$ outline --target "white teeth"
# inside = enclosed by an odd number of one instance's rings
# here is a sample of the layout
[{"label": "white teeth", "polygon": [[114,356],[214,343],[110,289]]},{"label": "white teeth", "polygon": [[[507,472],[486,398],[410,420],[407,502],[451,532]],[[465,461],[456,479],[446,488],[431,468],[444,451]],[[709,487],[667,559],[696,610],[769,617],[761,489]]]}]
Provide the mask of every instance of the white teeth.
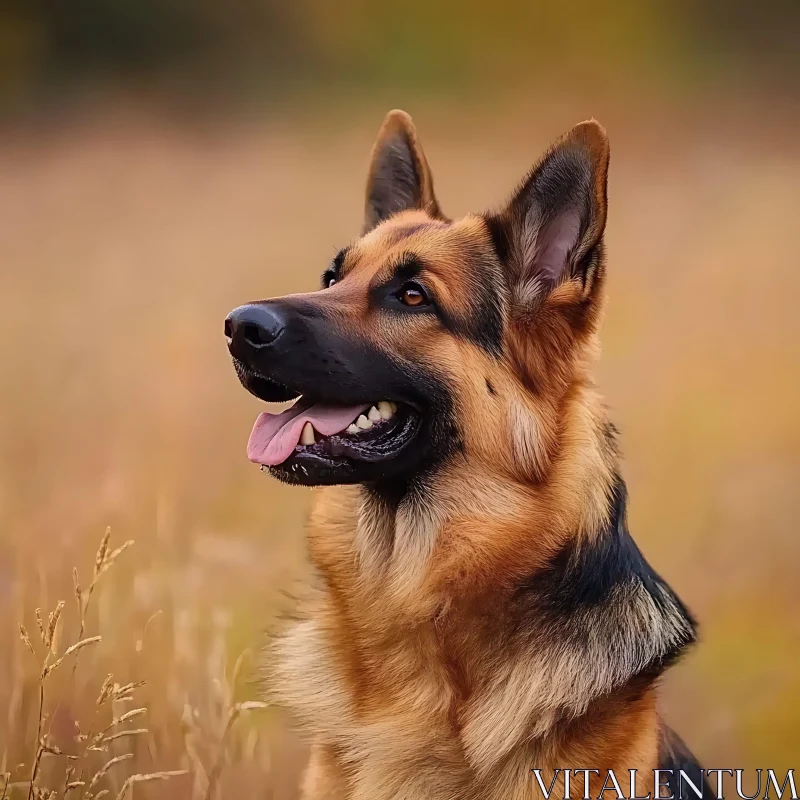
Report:
[{"label": "white teeth", "polygon": [[300,438],[300,444],[306,446],[315,444],[314,428],[310,422],[306,422],[302,430]]},{"label": "white teeth", "polygon": [[347,434],[357,434],[364,430],[368,430],[375,425],[392,418],[397,409],[396,405],[389,401],[381,401],[375,405],[371,406],[366,414],[362,414],[352,423],[346,429]]}]

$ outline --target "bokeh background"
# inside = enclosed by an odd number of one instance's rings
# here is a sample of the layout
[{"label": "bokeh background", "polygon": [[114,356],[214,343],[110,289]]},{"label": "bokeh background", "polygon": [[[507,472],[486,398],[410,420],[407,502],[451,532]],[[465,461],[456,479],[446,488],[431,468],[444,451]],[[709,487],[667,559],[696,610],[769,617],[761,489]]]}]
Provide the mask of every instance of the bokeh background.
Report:
[{"label": "bokeh background", "polygon": [[[683,2],[566,3],[276,0],[5,0],[0,15],[0,772],[10,772],[14,797],[26,797],[36,743],[40,646],[34,612],[67,600],[56,650],[78,638],[72,567],[86,587],[103,530],[112,526],[112,547],[135,540],[91,596],[86,632],[104,638],[48,679],[43,728],[64,753],[77,753],[106,673],[120,683],[148,680],[137,692],[148,732],[85,755],[88,775],[115,754],[135,753],[94,786],[117,792],[129,772],[188,769],[190,775],[136,787],[136,796],[203,798],[216,763],[223,797],[293,798],[304,750],[277,709],[244,711],[219,745],[234,704],[258,697],[252,653],[304,571],[303,522],[314,492],[280,487],[245,460],[245,443],[260,404],[239,388],[222,337],[222,318],[241,301],[312,288],[334,252],[359,232],[367,154],[384,112],[401,106],[413,114],[435,173],[440,201],[451,216],[497,205],[555,135],[593,115],[608,128],[612,143],[608,244],[611,288],[599,376],[622,437],[634,535],[651,561],[671,581],[702,622],[702,643],[665,681],[665,713],[708,766],[800,768],[800,482],[800,265],[797,254],[800,172],[800,6],[794,0]],[[40,784],[60,788],[65,759],[51,754],[42,761]],[[20,620],[34,638],[35,659],[19,638]]]}]

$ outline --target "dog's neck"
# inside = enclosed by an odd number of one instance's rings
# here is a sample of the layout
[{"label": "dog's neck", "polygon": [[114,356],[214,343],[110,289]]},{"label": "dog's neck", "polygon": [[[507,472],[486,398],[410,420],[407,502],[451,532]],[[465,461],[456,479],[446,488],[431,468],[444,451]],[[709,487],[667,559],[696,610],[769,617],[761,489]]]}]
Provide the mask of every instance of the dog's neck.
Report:
[{"label": "dog's neck", "polygon": [[[505,459],[476,454],[467,443],[452,450],[445,460],[432,462],[414,476],[361,488],[357,506],[355,549],[365,580],[375,579],[384,590],[395,585],[398,591],[415,592],[441,567],[442,558],[451,559],[445,541],[454,531],[469,557],[485,534],[485,557],[495,562],[480,564],[480,573],[490,576],[492,568],[507,576],[516,572],[525,577],[546,564],[551,555],[570,542],[594,539],[608,524],[612,512],[610,501],[618,473],[618,458],[613,427],[608,423],[602,401],[591,387],[581,386],[563,403],[560,427],[567,432],[545,462],[537,447],[514,448],[512,439]],[[515,404],[514,427],[540,429],[534,420],[527,426],[528,413]],[[452,571],[473,578],[463,564],[447,561]],[[535,463],[520,456],[521,451],[536,453]],[[514,565],[501,564],[512,551]],[[457,556],[461,548],[452,548]]]},{"label": "dog's neck", "polygon": [[[493,628],[513,631],[502,651],[517,654],[518,662],[501,665],[472,665],[472,671],[489,670],[489,684],[471,711],[462,735],[474,763],[493,762],[524,736],[546,737],[557,723],[580,716],[597,700],[636,684],[648,687],[694,639],[694,623],[678,598],[649,565],[627,531],[627,492],[617,470],[612,427],[591,423],[592,449],[585,439],[562,447],[562,459],[552,464],[547,483],[516,482],[502,475],[458,461],[394,497],[368,489],[361,490],[354,542],[362,584],[369,595],[415,626],[429,617],[444,631],[451,610],[455,625],[481,636]],[[508,735],[500,743],[493,728],[502,707]],[[571,514],[557,504],[566,494],[575,506],[575,492],[584,502]]]}]

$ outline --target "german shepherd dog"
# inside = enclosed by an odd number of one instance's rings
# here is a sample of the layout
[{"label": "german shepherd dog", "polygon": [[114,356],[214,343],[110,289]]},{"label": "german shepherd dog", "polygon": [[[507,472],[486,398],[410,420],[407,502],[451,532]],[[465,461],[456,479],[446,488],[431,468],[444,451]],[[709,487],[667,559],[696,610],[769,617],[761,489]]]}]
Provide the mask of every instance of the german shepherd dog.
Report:
[{"label": "german shepherd dog", "polygon": [[395,110],[386,117],[371,154],[362,237],[339,252],[322,276],[321,290],[246,304],[230,313],[224,326],[236,371],[243,386],[262,401],[298,401],[287,411],[259,415],[249,441],[247,456],[286,484],[322,487],[307,536],[314,578],[298,615],[268,650],[274,691],[313,740],[302,796],[308,800],[513,800],[549,796],[599,796],[611,769],[628,797],[630,770],[637,770],[635,792],[658,798],[668,786],[676,795],[680,770],[710,796],[692,756],[659,717],[655,691],[659,677],[695,639],[695,622],[674,592],[651,568],[630,536],[614,429],[590,376],[604,300],[608,139],[597,121],[582,122],[554,143],[499,211],[450,220],[437,203],[431,172],[409,115]]}]

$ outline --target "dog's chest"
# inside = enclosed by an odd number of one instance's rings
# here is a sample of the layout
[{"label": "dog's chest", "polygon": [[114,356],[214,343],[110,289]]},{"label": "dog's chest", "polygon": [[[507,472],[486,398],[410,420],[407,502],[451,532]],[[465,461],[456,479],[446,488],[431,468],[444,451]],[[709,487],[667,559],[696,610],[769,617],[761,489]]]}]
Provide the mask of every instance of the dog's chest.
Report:
[{"label": "dog's chest", "polygon": [[[469,762],[461,740],[457,717],[461,699],[447,670],[419,639],[385,656],[379,664],[367,654],[348,664],[339,651],[332,651],[323,620],[308,620],[295,625],[279,646],[276,694],[298,717],[306,732],[312,734],[315,747],[326,748],[341,766],[341,773],[319,775],[320,785],[327,788],[318,796],[340,800],[541,800],[542,796],[530,774],[531,763],[546,767],[550,764],[536,760],[530,746],[520,747],[498,767],[481,776]],[[363,682],[357,685],[350,682],[355,679]],[[345,781],[336,775],[347,774]]]},{"label": "dog's chest", "polygon": [[[305,730],[337,752],[354,780],[353,798],[429,797],[433,799],[462,797],[467,768],[460,742],[456,721],[459,698],[451,675],[441,656],[433,626],[391,637],[393,645],[368,646],[358,632],[344,630],[324,614],[295,624],[277,645],[274,692],[297,716]],[[409,787],[417,786],[416,795]]]}]

